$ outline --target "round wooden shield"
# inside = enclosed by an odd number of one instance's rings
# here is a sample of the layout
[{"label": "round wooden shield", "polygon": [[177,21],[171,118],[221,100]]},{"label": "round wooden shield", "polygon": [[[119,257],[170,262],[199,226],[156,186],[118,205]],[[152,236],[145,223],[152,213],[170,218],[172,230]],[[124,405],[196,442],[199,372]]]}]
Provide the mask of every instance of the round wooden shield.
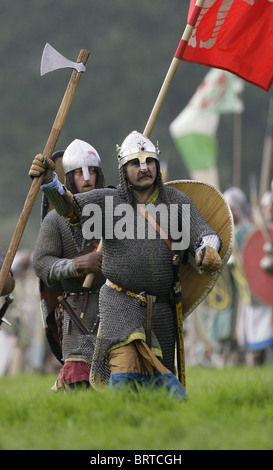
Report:
[{"label": "round wooden shield", "polygon": [[[245,243],[242,254],[242,260],[245,276],[253,295],[261,302],[269,305],[273,305],[273,275],[265,272],[260,266],[260,262],[265,255],[264,246],[266,242],[263,232],[260,230],[256,230],[248,237]],[[273,241],[273,228],[269,228],[268,230]]]},{"label": "round wooden shield", "polygon": [[232,213],[224,197],[221,192],[211,185],[201,182],[193,180],[178,180],[165,183],[168,186],[174,187],[188,196],[192,201],[200,213],[213,229],[214,231],[218,233],[222,240],[222,247],[220,253],[222,261],[222,266],[218,271],[211,275],[202,272],[196,267],[189,263],[180,265],[180,278],[182,289],[182,297],[183,319],[185,319],[205,298],[213,288],[232,252],[234,232]]}]

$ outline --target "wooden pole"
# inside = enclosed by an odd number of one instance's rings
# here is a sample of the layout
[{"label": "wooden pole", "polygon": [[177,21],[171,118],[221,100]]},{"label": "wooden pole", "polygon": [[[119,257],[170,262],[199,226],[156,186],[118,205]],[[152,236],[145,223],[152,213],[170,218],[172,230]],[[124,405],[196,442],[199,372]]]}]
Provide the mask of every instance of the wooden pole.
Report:
[{"label": "wooden pole", "polygon": [[270,181],[272,165],[272,147],[273,125],[273,98],[270,97],[268,114],[267,121],[265,137],[264,142],[262,162],[261,169],[260,181],[259,194],[259,201],[260,201],[265,192],[269,189],[270,185]]},{"label": "wooden pole", "polygon": [[[13,236],[0,272],[0,295],[1,295],[6,279],[11,268],[12,263],[19,245],[25,228],[37,196],[44,177],[42,174],[41,176],[33,179],[31,187],[28,194]],[[61,131],[75,92],[82,73],[73,70],[71,77],[61,103],[51,130],[50,134],[43,152],[43,155],[51,158],[53,152]],[[77,59],[77,62],[82,62],[86,65],[90,52],[86,50],[81,50]]]},{"label": "wooden pole", "polygon": [[192,11],[186,27],[180,41],[174,57],[172,61],[159,93],[144,130],[143,133],[145,136],[150,137],[150,136],[155,124],[172,82],[180,62],[182,60],[183,54],[190,38],[195,25],[205,0],[197,0],[195,6]]},{"label": "wooden pole", "polygon": [[235,112],[233,121],[234,125],[234,130],[233,134],[234,136],[233,143],[234,141],[233,152],[233,185],[239,188],[241,187],[241,160],[242,138],[242,114],[240,113],[236,113]]},{"label": "wooden pole", "polygon": [[166,97],[173,79],[179,65],[180,60],[174,57],[172,61],[159,93],[151,113],[143,133],[146,137],[150,137],[152,131]]}]

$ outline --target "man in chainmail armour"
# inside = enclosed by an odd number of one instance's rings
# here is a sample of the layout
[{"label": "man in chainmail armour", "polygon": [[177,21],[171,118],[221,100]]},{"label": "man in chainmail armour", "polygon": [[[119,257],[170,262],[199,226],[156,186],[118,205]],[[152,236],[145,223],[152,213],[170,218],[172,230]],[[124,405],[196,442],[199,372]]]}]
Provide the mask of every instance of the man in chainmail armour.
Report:
[{"label": "man in chainmail armour", "polygon": [[[52,287],[58,280],[61,284],[65,299],[82,319],[90,332],[96,335],[99,321],[99,289],[105,280],[101,272],[101,253],[96,252],[97,242],[93,239],[89,244],[83,240],[81,228],[75,225],[71,225],[53,209],[45,217],[42,223],[34,251],[34,267],[36,274],[47,286]],[[89,362],[81,347],[81,338],[83,334],[61,305],[56,310],[57,322],[61,336],[63,366],[53,388],[54,392],[60,389],[72,388],[84,384],[89,384]],[[77,138],[68,146],[63,154],[62,161],[66,186],[72,194],[81,193],[86,193],[95,188],[104,188],[104,177],[101,167],[101,160],[96,150],[89,144]],[[92,290],[82,288],[84,276],[91,272],[96,272],[92,286]]]},{"label": "man in chainmail armour", "polygon": [[[171,252],[162,236],[156,230],[151,238],[149,234],[150,224],[139,211],[141,205],[148,210],[166,208],[164,230],[174,249],[185,261],[186,253],[194,258],[199,268],[208,272],[215,272],[221,265],[221,259],[218,253],[221,248],[221,240],[200,214],[190,199],[183,193],[162,183],[158,149],[146,136],[133,130],[118,149],[119,175],[119,185],[114,191],[106,188],[83,194],[72,195],[60,184],[50,162],[44,162],[41,155],[36,155],[29,173],[31,177],[45,172],[43,190],[59,213],[72,223],[80,221],[86,243],[93,233],[88,233],[91,211],[100,208],[98,219],[102,221],[101,234],[103,245],[102,270],[106,280],[100,291],[100,329],[95,347],[91,370],[91,378],[96,384],[105,381],[103,362],[107,359],[106,370],[108,364],[110,386],[118,387],[124,384],[141,385],[166,386],[170,392],[181,398],[186,398],[186,392],[176,377],[175,364],[176,321],[174,309],[170,299],[174,280],[174,271]],[[176,219],[177,228],[188,224],[190,231],[189,242],[186,248],[175,243],[170,212],[173,206],[178,207]],[[183,204],[190,208],[190,216],[184,220],[182,216]],[[162,211],[154,211],[156,223],[162,225]],[[124,216],[124,212],[133,216],[131,225]]]}]

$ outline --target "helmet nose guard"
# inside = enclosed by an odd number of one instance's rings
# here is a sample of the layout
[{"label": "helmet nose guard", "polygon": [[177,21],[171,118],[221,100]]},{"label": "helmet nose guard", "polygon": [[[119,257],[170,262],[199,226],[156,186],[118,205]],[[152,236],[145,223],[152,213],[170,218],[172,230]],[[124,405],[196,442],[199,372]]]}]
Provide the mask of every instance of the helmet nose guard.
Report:
[{"label": "helmet nose guard", "polygon": [[101,167],[101,160],[98,153],[94,147],[87,143],[79,139],[75,139],[66,149],[63,155],[63,159],[62,161],[64,173],[66,174],[71,171],[81,167],[84,179],[90,180],[89,167]]}]

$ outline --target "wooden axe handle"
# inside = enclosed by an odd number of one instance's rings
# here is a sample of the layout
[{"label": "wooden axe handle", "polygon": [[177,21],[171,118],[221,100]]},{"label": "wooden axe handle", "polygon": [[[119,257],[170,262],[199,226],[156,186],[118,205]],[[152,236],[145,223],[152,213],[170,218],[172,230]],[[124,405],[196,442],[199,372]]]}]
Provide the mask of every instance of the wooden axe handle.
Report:
[{"label": "wooden axe handle", "polygon": [[[25,228],[30,214],[34,204],[44,177],[42,174],[41,176],[33,179],[31,186],[13,236],[0,272],[0,295],[1,295],[6,279],[11,268],[12,263],[21,240]],[[62,128],[75,92],[82,73],[73,70],[71,77],[61,103],[51,130],[50,134],[43,152],[43,154],[49,158],[51,158]],[[82,62],[86,65],[90,52],[86,50],[81,50],[77,59],[77,62]]]},{"label": "wooden axe handle", "polygon": [[[95,273],[91,273],[87,274],[83,283],[83,287],[86,288],[90,288],[95,276]],[[97,252],[101,252],[102,250],[102,240],[100,240],[98,247],[96,251]]]}]

